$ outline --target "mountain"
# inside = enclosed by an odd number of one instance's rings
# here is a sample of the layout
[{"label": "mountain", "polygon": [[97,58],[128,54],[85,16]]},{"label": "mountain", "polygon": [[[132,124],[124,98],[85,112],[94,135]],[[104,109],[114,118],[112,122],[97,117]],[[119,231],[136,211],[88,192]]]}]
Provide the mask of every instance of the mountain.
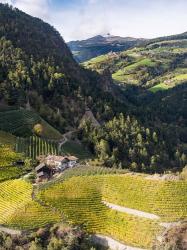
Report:
[{"label": "mountain", "polygon": [[81,119],[87,107],[98,111],[98,107],[103,111],[103,97],[107,98],[106,103],[110,103],[114,98],[108,93],[107,97],[104,93],[109,89],[111,79],[106,77],[103,78],[97,74],[84,69],[76,63],[68,47],[61,36],[53,27],[39,19],[30,16],[15,8],[0,4],[0,83],[0,103],[10,105],[19,108],[24,108],[27,104],[41,116],[51,124],[57,128],[63,131],[68,127],[75,127]]},{"label": "mountain", "polygon": [[187,79],[187,33],[183,33],[178,35],[153,39],[145,42],[139,46],[119,53],[110,53],[92,59],[82,64],[87,68],[98,71],[100,73],[106,70],[109,70],[111,74],[114,81],[124,86],[127,85],[135,85],[140,86],[145,89],[150,89],[150,91],[155,92],[159,90],[165,90],[169,88],[175,87],[176,85],[184,83]]},{"label": "mountain", "polygon": [[[89,66],[92,70],[84,68],[75,61],[68,47],[58,32],[48,24],[39,19],[30,16],[14,8],[1,4],[0,9],[0,111],[1,129],[16,136],[25,137],[19,144],[21,149],[29,148],[30,143],[37,149],[41,143],[48,143],[48,148],[57,148],[52,142],[44,141],[52,138],[61,137],[50,125],[61,133],[77,130],[87,110],[100,126],[92,128],[91,124],[84,124],[78,133],[78,137],[90,150],[96,157],[103,157],[105,166],[111,166],[127,167],[135,171],[149,172],[180,169],[186,164],[186,153],[185,144],[187,140],[185,136],[186,130],[186,86],[182,84],[162,94],[158,93],[154,94],[149,89],[157,85],[155,81],[146,86],[147,80],[156,81],[156,77],[174,73],[176,69],[180,71],[179,81],[185,76],[185,38],[179,42],[175,40],[167,41],[167,46],[162,42],[145,44],[147,41],[135,48],[117,54],[112,52],[92,60]],[[123,73],[122,77],[128,77],[139,81],[130,83],[129,81],[118,84],[114,84],[112,77],[119,69]],[[133,128],[126,129],[129,125],[128,121],[132,121]],[[107,37],[108,41],[115,40],[115,37]],[[100,73],[93,70],[94,60],[96,68]],[[30,154],[34,158],[37,150]],[[16,111],[9,111],[5,109],[13,109]],[[150,136],[146,135],[148,128]],[[38,138],[32,138],[33,134]],[[100,43],[103,38],[99,37]]]},{"label": "mountain", "polygon": [[[187,139],[186,135],[187,119],[186,113],[187,99],[187,33],[182,33],[184,34],[160,38],[145,42],[139,46],[119,53],[109,53],[92,59],[81,64],[86,68],[96,71],[101,75],[106,71],[112,76],[114,84],[121,90],[121,96],[127,99],[132,106],[131,110],[128,110],[129,114],[139,120],[144,127],[143,129],[138,122],[129,119],[130,127],[128,127],[128,117],[118,117],[111,120],[101,128],[97,128],[97,132],[86,127],[83,138],[87,138],[88,144],[91,148],[94,144],[97,151],[101,158],[105,156],[107,164],[111,167],[111,161],[120,166],[119,159],[122,161],[122,165],[128,165],[133,164],[131,169],[145,169],[147,164],[150,171],[153,162],[153,169],[156,161],[157,172],[159,168],[159,164],[166,166],[173,166],[172,169],[186,161],[187,148],[186,147]],[[150,145],[146,138],[146,127],[150,129],[154,128],[155,133],[160,137],[154,146]],[[130,130],[138,126],[139,135]],[[181,159],[177,160],[178,151],[182,150]],[[147,152],[153,156],[146,159]],[[136,141],[132,149],[131,145],[131,141]],[[104,153],[100,148],[105,148]],[[103,138],[102,142],[97,138]],[[121,138],[127,138],[127,140],[121,140]],[[156,151],[151,153],[152,149]],[[178,145],[175,149],[174,145]],[[155,137],[152,134],[151,138]],[[125,148],[125,154],[123,148]]]},{"label": "mountain", "polygon": [[68,43],[68,45],[72,52],[77,62],[83,62],[95,57],[98,56],[106,54],[110,52],[119,52],[141,44],[144,40],[145,39],[139,39],[128,37],[113,36],[109,34],[105,35],[107,36],[103,36],[99,35],[85,40],[79,41],[72,41]]}]

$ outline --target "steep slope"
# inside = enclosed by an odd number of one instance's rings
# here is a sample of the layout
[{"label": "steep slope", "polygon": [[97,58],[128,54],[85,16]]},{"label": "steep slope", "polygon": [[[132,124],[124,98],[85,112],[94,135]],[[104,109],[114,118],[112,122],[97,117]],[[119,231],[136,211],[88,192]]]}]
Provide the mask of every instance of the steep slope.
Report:
[{"label": "steep slope", "polygon": [[111,36],[110,34],[107,34],[107,36],[103,36],[99,35],[85,40],[79,41],[72,41],[68,43],[68,45],[72,52],[77,62],[83,62],[95,57],[106,54],[110,52],[119,52],[131,48],[140,44],[145,40],[143,39],[139,39],[128,37]]},{"label": "steep slope", "polygon": [[45,119],[54,126],[61,129],[62,133],[68,126],[76,126],[84,113],[86,105],[99,112],[96,107],[100,107],[103,113],[104,99],[108,105],[113,102],[113,98],[109,93],[106,97],[104,93],[107,85],[110,85],[110,79],[102,78],[96,74],[83,69],[75,62],[70,51],[57,31],[52,27],[39,19],[30,16],[22,12],[7,5],[0,4],[0,84],[0,102],[6,103],[18,107],[25,107],[26,104],[36,111]]},{"label": "steep slope", "polygon": [[103,72],[103,70],[109,69],[115,82],[123,84],[130,84],[137,85],[149,89],[154,92],[161,90],[165,90],[173,87],[186,81],[187,79],[187,72],[186,68],[187,64],[187,33],[183,34],[169,37],[155,39],[148,42],[145,42],[144,46],[140,46],[136,48],[116,54],[111,53],[106,55],[95,58],[85,63],[84,62],[84,67],[96,70],[99,72]]}]

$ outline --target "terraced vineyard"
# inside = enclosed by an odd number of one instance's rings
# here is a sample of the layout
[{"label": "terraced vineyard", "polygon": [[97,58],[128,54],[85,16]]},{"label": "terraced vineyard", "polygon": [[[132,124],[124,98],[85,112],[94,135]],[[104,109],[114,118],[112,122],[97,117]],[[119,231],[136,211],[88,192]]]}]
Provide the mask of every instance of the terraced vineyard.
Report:
[{"label": "terraced vineyard", "polygon": [[19,160],[19,159],[21,155],[15,152],[8,146],[4,146],[0,144],[0,169],[11,165],[13,161]]},{"label": "terraced vineyard", "polygon": [[10,166],[8,167],[0,168],[0,182],[12,179],[15,179],[20,177],[26,173],[26,170],[19,167],[14,166]]},{"label": "terraced vineyard", "polygon": [[[52,207],[54,207],[65,214],[68,221],[74,224],[83,224],[87,231],[107,235],[123,242],[128,245],[150,248],[152,243],[156,236],[164,229],[160,224],[162,222],[173,222],[187,217],[187,182],[183,181],[163,181],[146,179],[145,176],[133,176],[129,174],[117,175],[99,175],[76,177],[68,177],[64,182],[58,183],[41,188],[38,197],[44,202]],[[103,200],[130,208],[140,210],[146,212],[153,213],[161,217],[161,220],[152,220],[112,210],[104,205]]]},{"label": "terraced vineyard", "polygon": [[147,212],[153,213],[161,217],[163,221],[171,222],[186,218],[187,218],[187,181],[167,181],[151,180],[140,177],[128,175],[121,176],[114,176],[106,177],[104,181],[103,192],[103,199],[109,202],[123,206]]},{"label": "terraced vineyard", "polygon": [[55,141],[50,140],[41,138],[36,136],[31,136],[33,137],[25,138],[17,138],[16,143],[16,151],[21,153],[25,153],[26,156],[32,158],[32,159],[36,159],[37,156],[42,155],[52,154],[56,155],[57,153],[58,155],[62,152],[59,152],[58,143]]},{"label": "terraced vineyard", "polygon": [[2,131],[0,131],[0,144],[2,144],[6,145],[4,144],[14,146],[16,142],[16,137],[13,135],[9,133]]},{"label": "terraced vineyard", "polygon": [[60,214],[52,212],[50,209],[43,207],[36,202],[32,200],[31,196],[32,194],[32,185],[22,180],[15,180],[11,181],[0,183],[0,191],[1,189],[0,198],[0,224],[2,225],[19,229],[32,229],[40,227],[50,223],[58,222],[61,218]]},{"label": "terraced vineyard", "polygon": [[20,110],[12,110],[8,111],[0,112],[0,130],[2,130],[8,132],[17,136],[26,137],[33,134],[33,129],[36,124],[41,124],[42,128],[42,133],[41,135],[46,138],[53,139],[58,139],[62,137],[60,133],[46,122],[36,113],[32,111],[22,109]]},{"label": "terraced vineyard", "polygon": [[102,202],[102,188],[104,179],[100,176],[95,176],[91,177],[74,177],[62,183],[57,184],[40,192],[38,197],[48,204],[55,207],[60,211],[64,213],[69,221],[74,224],[83,224],[86,229],[91,233],[99,233],[111,236],[118,240],[122,241],[129,245],[145,247],[149,247],[155,237],[156,232],[162,230],[157,222],[147,219],[143,219],[138,217],[110,210]]},{"label": "terraced vineyard", "polygon": [[0,143],[0,182],[11,179],[20,177],[22,175],[26,173],[26,169],[21,167],[16,166],[12,166],[12,163],[20,158],[21,155],[14,152],[10,146],[2,146]]}]

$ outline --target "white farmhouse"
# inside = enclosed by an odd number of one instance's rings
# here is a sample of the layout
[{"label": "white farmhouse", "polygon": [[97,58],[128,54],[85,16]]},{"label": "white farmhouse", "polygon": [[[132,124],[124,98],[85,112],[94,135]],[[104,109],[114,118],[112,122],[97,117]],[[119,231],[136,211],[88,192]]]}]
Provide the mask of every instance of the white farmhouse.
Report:
[{"label": "white farmhouse", "polygon": [[67,168],[71,168],[73,167],[77,164],[78,160],[78,158],[74,156],[60,156],[50,155],[45,158],[45,164],[49,166],[52,166],[61,170],[63,170]]}]

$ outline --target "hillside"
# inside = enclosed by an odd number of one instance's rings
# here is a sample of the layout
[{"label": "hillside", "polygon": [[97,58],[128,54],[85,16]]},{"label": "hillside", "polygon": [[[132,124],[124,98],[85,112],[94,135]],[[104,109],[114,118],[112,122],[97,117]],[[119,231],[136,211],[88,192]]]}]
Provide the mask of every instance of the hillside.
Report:
[{"label": "hillside", "polygon": [[[35,158],[39,152],[57,152],[57,145],[53,145],[53,139],[61,140],[61,135],[67,131],[77,130],[87,109],[92,113],[98,123],[102,125],[101,130],[95,132],[93,128],[88,128],[89,134],[84,131],[78,131],[78,136],[91,151],[93,155],[100,158],[103,154],[102,147],[106,149],[108,158],[103,156],[105,166],[120,166],[124,168],[131,168],[132,163],[134,171],[158,171],[182,169],[186,163],[186,142],[185,87],[184,83],[186,75],[185,62],[186,39],[177,40],[180,36],[166,42],[160,41],[143,41],[144,45],[117,54],[111,53],[92,60],[93,64],[89,65],[92,69],[96,68],[99,72],[104,70],[103,74],[84,69],[74,61],[73,57],[60,34],[50,25],[6,5],[0,4],[0,63],[1,69],[0,76],[1,82],[0,107],[4,107],[0,113],[0,129],[20,137],[17,141],[17,148],[19,152],[23,151],[27,156]],[[119,135],[113,136],[115,132],[115,127],[110,128],[111,138],[107,135],[105,123],[113,124],[113,120],[118,119],[120,113],[135,121],[133,136],[141,134],[143,143],[137,142],[138,139],[133,137],[133,141],[130,140],[131,136],[124,130],[122,134],[126,141],[120,139]],[[178,85],[179,88],[172,88],[164,94],[157,93],[153,95],[151,88],[160,84],[157,78],[163,81],[166,74],[172,77],[171,86]],[[145,134],[146,129],[156,134],[160,143],[153,142],[151,137],[147,145]],[[117,40],[124,41],[124,39],[110,36],[106,38],[109,43]],[[103,42],[103,37],[91,39],[91,43]],[[118,81],[124,88],[112,82],[111,73],[116,82]],[[46,143],[49,150],[39,148]],[[71,150],[75,147],[65,145]],[[150,166],[151,162],[154,167]]]},{"label": "hillside", "polygon": [[116,83],[140,86],[145,89],[150,89],[150,91],[155,92],[159,90],[164,90],[175,87],[175,86],[186,82],[187,78],[186,64],[187,54],[187,40],[185,35],[183,39],[171,40],[168,38],[156,39],[149,43],[144,46],[140,46],[117,54],[109,54],[95,58],[89,61],[84,63],[84,67],[91,69],[96,70],[100,73],[107,69],[110,70],[113,79]]},{"label": "hillside", "polygon": [[2,130],[15,135],[18,136],[27,137],[32,135],[35,134],[45,138],[54,139],[58,139],[62,138],[62,135],[54,128],[44,120],[36,113],[33,111],[22,109],[19,110],[15,109],[16,110],[2,111],[0,109],[0,130]]},{"label": "hillside", "polygon": [[[187,212],[187,108],[187,33],[149,40],[111,36],[99,36],[83,41],[70,42],[67,46],[59,33],[50,25],[6,4],[0,4],[0,213],[0,249],[51,250],[67,249],[76,250],[103,249],[160,250],[165,247],[174,235],[174,230],[179,231],[171,244],[185,246],[185,236]],[[76,61],[90,60],[79,65]],[[73,50],[75,60],[68,46]]]},{"label": "hillside", "polygon": [[113,36],[109,34],[106,35],[108,36],[103,36],[99,35],[85,40],[79,41],[74,41],[68,42],[68,45],[72,52],[74,57],[77,62],[83,62],[95,57],[106,54],[110,52],[114,53],[117,52],[123,51],[140,44],[143,43],[144,39],[138,39],[129,37],[125,37]]},{"label": "hillside", "polygon": [[[51,26],[43,21],[28,15],[7,5],[0,4],[0,60],[1,74],[0,72],[1,87],[0,102],[19,108],[28,105],[52,125],[64,132],[68,127],[77,125],[85,111],[85,104],[96,110],[99,105],[101,108],[105,105],[101,103],[107,85],[110,85],[110,80],[106,76],[104,79],[97,74],[88,71],[81,68],[74,60],[71,53],[60,34]],[[113,102],[113,98],[110,94],[105,98],[107,104]]]},{"label": "hillside", "polygon": [[[187,187],[185,181],[163,181],[146,179],[146,176],[133,176],[129,174],[119,175],[101,175],[97,174],[93,177],[90,170],[90,176],[84,176],[67,178],[63,182],[50,185],[46,187],[42,187],[38,194],[39,199],[55,208],[59,211],[64,213],[68,221],[73,224],[77,224],[81,223],[88,232],[106,235],[115,239],[129,246],[140,247],[143,249],[151,249],[156,238],[164,232],[168,222],[175,222],[186,217],[186,207],[187,201],[185,191]],[[132,209],[135,214],[136,208],[141,214],[141,211],[152,213],[152,219],[148,218],[133,214],[129,212],[120,212],[107,206],[108,202],[128,208]],[[80,186],[78,190],[74,187]],[[81,176],[81,168],[79,172]]]},{"label": "hillside", "polygon": [[[18,230],[30,231],[56,222],[61,222],[62,218],[73,227],[79,224],[87,233],[101,234],[112,238],[128,246],[137,247],[144,249],[152,249],[156,239],[162,234],[171,223],[179,221],[186,218],[187,212],[186,208],[187,200],[186,193],[187,185],[186,181],[178,180],[165,181],[161,179],[155,179],[147,175],[138,175],[127,173],[121,170],[109,169],[89,166],[66,170],[61,177],[61,178],[48,183],[40,184],[37,188],[33,186],[28,182],[21,179],[17,180],[11,180],[0,183],[1,190],[0,203],[0,223],[5,227],[12,228]],[[121,211],[117,210],[120,205]]]}]

